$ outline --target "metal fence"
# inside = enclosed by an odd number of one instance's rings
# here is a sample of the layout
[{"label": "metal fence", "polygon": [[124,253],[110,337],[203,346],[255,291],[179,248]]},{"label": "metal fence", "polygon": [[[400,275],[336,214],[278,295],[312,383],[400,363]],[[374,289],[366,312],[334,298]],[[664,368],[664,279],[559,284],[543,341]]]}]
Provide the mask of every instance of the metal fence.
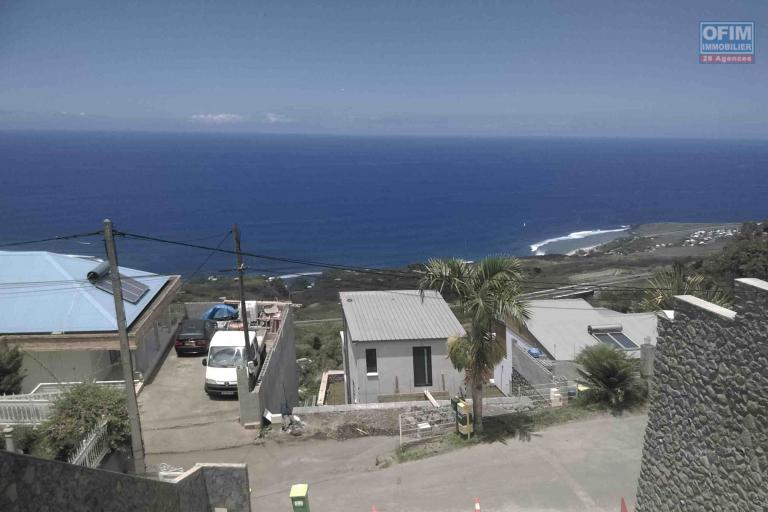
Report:
[{"label": "metal fence", "polygon": [[568,404],[569,396],[576,387],[570,385],[567,380],[557,380],[550,384],[542,384],[538,385],[522,384],[517,385],[513,384],[510,387],[510,396],[529,399],[534,408],[542,407],[561,406]]},{"label": "metal fence", "polygon": [[[553,383],[534,386],[530,385],[523,385],[515,386],[510,396],[487,398],[483,400],[484,416],[494,416],[529,411],[542,408],[566,406],[573,390],[571,384],[566,380],[559,380]],[[399,439],[401,447],[417,443],[436,439],[455,430],[455,414],[450,406],[443,406],[433,409],[422,409],[399,414]]]},{"label": "metal fence", "polygon": [[408,412],[399,414],[399,439],[401,447],[405,445],[422,442],[441,437],[455,430],[455,414],[450,407],[442,407],[434,409],[428,409]]},{"label": "metal fence", "polygon": [[94,468],[98,467],[103,459],[110,451],[108,436],[107,419],[102,419],[98,425],[82,440],[75,453],[71,454],[68,463]]}]

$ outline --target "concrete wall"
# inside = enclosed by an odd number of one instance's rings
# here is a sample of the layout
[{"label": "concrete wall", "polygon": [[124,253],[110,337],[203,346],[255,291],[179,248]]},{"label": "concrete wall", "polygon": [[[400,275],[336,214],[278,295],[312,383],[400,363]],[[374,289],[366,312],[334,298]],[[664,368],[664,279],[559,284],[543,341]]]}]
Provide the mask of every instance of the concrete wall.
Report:
[{"label": "concrete wall", "polygon": [[247,469],[244,464],[209,464],[197,465],[174,482],[163,482],[148,478],[94,469],[2,451],[0,455],[0,509],[4,512],[87,512],[105,510],[112,512],[132,512],[147,511],[170,512],[212,512],[216,507],[225,508],[230,512],[250,512],[250,498]]},{"label": "concrete wall", "polygon": [[[553,383],[553,371],[548,370],[527,355],[527,347],[537,345],[523,337],[507,326],[505,330],[506,342],[506,355],[494,370],[494,381],[497,387],[505,394],[510,394],[510,382],[512,381],[514,372],[521,376],[531,385],[541,385]],[[565,368],[564,373],[569,374]]]},{"label": "concrete wall", "polygon": [[[37,384],[45,382],[75,382],[91,380],[123,380],[117,343],[114,351],[103,350],[31,351],[24,353],[24,367],[27,373],[23,383],[22,393],[30,392]],[[140,372],[145,379],[152,375],[158,368],[172,344],[174,335],[183,313],[183,306],[176,308],[167,308],[167,314],[162,315],[162,319],[143,331],[137,349],[132,351],[134,371]]]},{"label": "concrete wall", "polygon": [[[464,374],[454,368],[447,354],[447,339],[429,340],[357,342],[348,343],[348,371],[352,403],[369,403],[378,401],[378,396],[398,393],[418,393],[426,390],[435,391],[446,391],[452,395],[457,394],[464,383]],[[414,376],[413,347],[431,347],[432,386],[414,386]],[[377,363],[377,375],[367,375],[365,349],[376,349]]]},{"label": "concrete wall", "polygon": [[[105,380],[110,375],[111,367],[109,351],[57,351],[29,352],[24,354],[23,366],[26,371],[26,375],[22,384],[22,393],[28,393],[38,384],[44,382],[75,382],[87,380]],[[117,360],[119,368],[119,355]]]},{"label": "concrete wall", "polygon": [[283,318],[274,343],[271,350],[267,355],[254,389],[248,393],[243,393],[244,385],[247,381],[243,369],[238,369],[240,413],[240,420],[242,424],[260,422],[265,409],[273,413],[281,413],[284,406],[291,408],[298,404],[299,371],[296,362],[295,339],[292,308],[286,307],[283,311]]},{"label": "concrete wall", "polygon": [[174,315],[173,317],[169,317],[171,321],[157,322],[143,334],[136,350],[133,351],[134,363],[134,372],[141,372],[142,376],[145,380],[149,379],[158,369],[168,351],[174,342],[174,337],[181,320],[179,317]]},{"label": "concrete wall", "polygon": [[734,312],[694,298],[677,298],[674,321],[660,320],[652,384],[651,404],[645,437],[636,511],[643,512],[682,510],[730,511],[762,510],[768,502],[768,283],[757,280],[736,280]]},{"label": "concrete wall", "polygon": [[494,382],[497,388],[505,394],[509,394],[509,386],[513,368],[512,349],[512,345],[514,342],[514,333],[507,327],[505,327],[505,344],[506,349],[505,356],[499,364],[494,368]]}]

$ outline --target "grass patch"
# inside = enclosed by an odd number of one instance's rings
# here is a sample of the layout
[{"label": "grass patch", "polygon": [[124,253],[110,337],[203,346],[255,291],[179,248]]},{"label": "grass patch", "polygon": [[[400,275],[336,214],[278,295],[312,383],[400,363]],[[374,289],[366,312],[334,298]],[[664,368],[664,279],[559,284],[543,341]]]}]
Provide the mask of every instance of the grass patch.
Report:
[{"label": "grass patch", "polygon": [[341,321],[327,322],[295,325],[296,347],[296,358],[309,358],[311,362],[303,373],[300,384],[300,391],[303,398],[307,398],[311,396],[317,396],[322,375],[327,370],[336,370],[343,369],[343,360],[339,332],[342,328]]},{"label": "grass patch", "polygon": [[[295,310],[295,320],[297,321],[335,319],[341,319],[342,315],[341,305],[336,301],[330,301],[328,302],[316,302],[307,304],[303,303],[301,307]],[[302,297],[300,293],[294,293],[293,297],[295,301],[301,301]]]},{"label": "grass patch", "polygon": [[459,449],[478,444],[480,442],[477,437],[473,437],[468,440],[453,432],[447,435],[432,441],[411,445],[397,449],[394,456],[394,460],[400,463],[410,462],[427,458]]}]

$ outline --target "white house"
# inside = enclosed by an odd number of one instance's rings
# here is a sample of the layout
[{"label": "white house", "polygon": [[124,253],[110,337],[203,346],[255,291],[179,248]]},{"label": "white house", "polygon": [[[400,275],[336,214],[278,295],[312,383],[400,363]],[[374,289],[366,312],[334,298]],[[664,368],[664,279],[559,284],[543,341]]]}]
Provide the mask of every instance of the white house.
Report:
[{"label": "white house", "polygon": [[[18,346],[24,353],[23,365],[26,375],[22,386],[26,393],[42,382],[65,382],[91,380],[122,379],[114,303],[108,272],[103,261],[93,257],[61,254],[41,251],[0,251],[0,343]],[[163,276],[124,267],[119,267],[123,283],[124,306],[129,332],[129,343],[134,360],[134,369],[145,376],[152,373],[168,347],[180,316],[171,313],[171,304],[180,285],[180,276]]]},{"label": "white house", "polygon": [[343,329],[341,333],[345,371],[347,403],[366,403],[415,399],[426,390],[441,398],[456,394],[463,384],[463,374],[455,369],[447,356],[447,341],[449,337],[466,335],[464,329],[440,294],[434,291],[425,291],[423,297],[418,290],[396,290],[388,291],[340,292],[340,297],[343,313]]},{"label": "white house", "polygon": [[554,299],[549,300],[533,300],[529,302],[530,317],[523,326],[508,322],[506,326],[506,356],[495,368],[494,381],[502,392],[509,393],[513,372],[524,378],[528,383],[541,385],[552,382],[553,375],[573,381],[578,376],[573,361],[583,348],[603,343],[626,352],[633,357],[640,357],[642,344],[655,345],[657,336],[657,315],[653,313],[623,313],[604,308],[594,307],[583,299]]}]

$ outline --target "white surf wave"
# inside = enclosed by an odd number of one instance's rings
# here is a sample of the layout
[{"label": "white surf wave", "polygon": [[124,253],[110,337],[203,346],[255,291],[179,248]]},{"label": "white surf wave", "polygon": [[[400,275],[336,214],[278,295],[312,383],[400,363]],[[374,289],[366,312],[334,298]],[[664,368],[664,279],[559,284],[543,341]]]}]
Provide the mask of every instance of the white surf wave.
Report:
[{"label": "white surf wave", "polygon": [[308,277],[322,275],[323,272],[318,271],[316,272],[303,272],[290,274],[286,274],[278,276],[279,278],[284,279],[291,279],[301,277]]},{"label": "white surf wave", "polygon": [[621,232],[630,229],[630,226],[622,226],[622,228],[606,230],[591,230],[574,232],[564,236],[544,240],[531,245],[530,248],[535,255],[544,255],[545,253],[541,248],[551,243],[560,241],[569,240],[581,239],[601,234],[608,233]]}]

